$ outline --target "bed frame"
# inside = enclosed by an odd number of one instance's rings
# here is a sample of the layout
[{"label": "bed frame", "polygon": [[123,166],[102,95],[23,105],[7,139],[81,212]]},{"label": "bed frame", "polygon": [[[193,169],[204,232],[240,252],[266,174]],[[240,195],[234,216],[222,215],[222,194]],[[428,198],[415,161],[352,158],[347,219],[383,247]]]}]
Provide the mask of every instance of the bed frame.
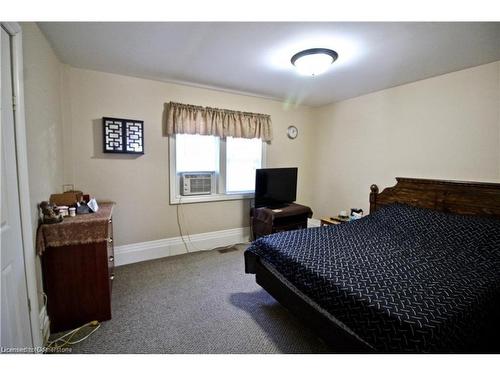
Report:
[{"label": "bed frame", "polygon": [[500,218],[500,183],[453,181],[396,177],[397,183],[394,187],[390,187],[385,189],[380,193],[377,185],[371,185],[370,202],[370,213],[374,212],[381,207],[394,203],[402,203],[422,208],[426,208],[449,213],[469,215],[491,216]]},{"label": "bed frame", "polygon": [[[500,183],[454,181],[396,177],[397,182],[395,186],[387,188],[380,193],[377,185],[370,185],[370,214],[382,207],[394,203],[398,203],[450,213],[470,215],[489,216],[500,218]],[[245,252],[245,269],[247,273],[255,273],[257,283],[261,286],[278,301],[317,333],[319,337],[328,343],[334,353],[359,353],[374,352],[373,348],[350,332],[330,314],[321,308],[276,273],[271,267],[267,265],[256,255]]]}]

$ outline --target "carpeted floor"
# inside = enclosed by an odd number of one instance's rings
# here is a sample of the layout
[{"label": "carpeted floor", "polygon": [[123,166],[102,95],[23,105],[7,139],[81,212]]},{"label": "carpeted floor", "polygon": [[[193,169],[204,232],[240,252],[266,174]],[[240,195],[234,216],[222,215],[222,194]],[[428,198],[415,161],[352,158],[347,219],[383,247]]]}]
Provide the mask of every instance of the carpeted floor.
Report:
[{"label": "carpeted floor", "polygon": [[85,341],[73,347],[73,353],[322,353],[328,351],[328,347],[260,287],[255,282],[255,276],[244,274],[243,245],[232,250],[199,252],[118,267],[115,272],[112,303],[113,319],[103,323],[99,330]]}]

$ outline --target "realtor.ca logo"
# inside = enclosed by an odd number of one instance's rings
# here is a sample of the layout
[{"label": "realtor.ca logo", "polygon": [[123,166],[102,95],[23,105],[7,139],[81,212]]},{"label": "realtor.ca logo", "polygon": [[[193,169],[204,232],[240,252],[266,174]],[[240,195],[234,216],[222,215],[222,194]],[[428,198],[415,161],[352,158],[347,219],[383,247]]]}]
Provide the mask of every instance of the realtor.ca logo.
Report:
[{"label": "realtor.ca logo", "polygon": [[11,354],[18,353],[36,353],[40,354],[45,353],[71,353],[73,348],[68,347],[64,348],[60,347],[47,347],[43,346],[29,347],[5,347],[1,346],[0,349],[0,353],[4,354],[13,353]]}]

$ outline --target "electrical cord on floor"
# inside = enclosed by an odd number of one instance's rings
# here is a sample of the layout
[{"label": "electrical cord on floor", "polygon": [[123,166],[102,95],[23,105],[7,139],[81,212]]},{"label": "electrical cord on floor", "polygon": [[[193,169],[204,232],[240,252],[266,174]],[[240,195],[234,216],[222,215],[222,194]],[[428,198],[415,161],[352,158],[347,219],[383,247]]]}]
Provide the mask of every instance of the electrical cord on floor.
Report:
[{"label": "electrical cord on floor", "polygon": [[[186,222],[183,208],[182,197],[179,197],[179,202],[176,208],[178,229],[183,243],[187,253],[191,253],[189,249],[188,244],[197,251],[202,251],[211,250],[213,249],[201,249],[196,246],[191,239],[189,232],[186,227],[183,232],[181,221],[181,217]],[[235,246],[245,244],[243,243],[237,243],[235,244],[228,245],[226,246],[216,248],[222,250],[231,248]],[[184,237],[184,232],[187,237],[187,243]]]},{"label": "electrical cord on floor", "polygon": [[[64,348],[68,345],[73,345],[81,342],[85,340],[89,337],[96,331],[100,328],[101,324],[96,320],[94,320],[68,332],[65,334],[53,340],[49,340],[47,343],[47,348],[52,349],[57,349]],[[90,331],[83,337],[73,341],[72,340],[74,336],[82,331],[88,327],[91,327]]]},{"label": "electrical cord on floor", "polygon": [[[178,226],[181,238],[185,247],[187,252],[189,253],[190,251],[188,245],[188,244],[197,251],[201,251],[212,250],[210,249],[201,249],[196,246],[191,239],[189,232],[186,227],[184,231],[183,231],[181,222],[181,218],[184,222],[186,222],[183,208],[182,197],[179,197],[179,203],[177,206],[177,218]],[[184,237],[184,233],[186,234],[187,238],[187,243]]]},{"label": "electrical cord on floor", "polygon": [[48,320],[47,311],[47,304],[48,298],[46,293],[42,291],[37,292],[42,296],[43,300],[44,319],[45,320],[41,323],[39,328],[42,339],[43,344],[45,344],[48,337],[45,336],[49,333],[48,324],[46,326],[46,321]]},{"label": "electrical cord on floor", "polygon": [[[96,320],[92,321],[72,330],[61,336],[53,340],[47,340],[46,344],[45,346],[50,349],[58,349],[66,347],[68,345],[73,345],[79,343],[83,341],[89,337],[98,329],[99,329],[101,324]],[[83,337],[75,341],[71,341],[75,335],[79,333],[87,327],[92,327],[90,331]],[[43,297],[43,302],[45,309],[47,309],[48,295],[43,292],[39,292]]]}]

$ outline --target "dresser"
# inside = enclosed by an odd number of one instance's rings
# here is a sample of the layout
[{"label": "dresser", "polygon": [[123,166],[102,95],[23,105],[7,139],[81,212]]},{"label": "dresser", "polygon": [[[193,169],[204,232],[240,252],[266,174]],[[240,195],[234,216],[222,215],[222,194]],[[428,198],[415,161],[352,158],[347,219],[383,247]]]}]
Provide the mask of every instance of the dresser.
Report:
[{"label": "dresser", "polygon": [[37,252],[41,255],[44,290],[47,296],[47,310],[51,325],[51,334],[78,327],[93,320],[102,321],[111,319],[111,297],[114,274],[113,227],[112,217],[114,204],[110,202],[100,202],[98,212],[90,214],[77,215],[76,217],[65,217],[63,222],[56,224],[45,224],[40,226],[37,235]]}]

